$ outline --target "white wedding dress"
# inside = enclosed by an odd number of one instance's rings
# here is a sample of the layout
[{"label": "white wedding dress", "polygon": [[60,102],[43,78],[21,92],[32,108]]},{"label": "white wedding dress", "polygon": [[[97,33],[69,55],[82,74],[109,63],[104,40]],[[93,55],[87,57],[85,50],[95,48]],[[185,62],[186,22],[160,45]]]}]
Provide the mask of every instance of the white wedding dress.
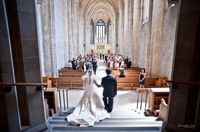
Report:
[{"label": "white wedding dress", "polygon": [[104,108],[103,102],[102,101],[98,95],[95,89],[96,89],[96,87],[94,83],[95,77],[92,70],[92,74],[90,75],[89,76],[88,71],[85,76],[82,77],[83,80],[84,78],[84,88],[85,90],[83,95],[79,103],[75,109],[71,114],[67,116],[67,120],[69,124],[74,125],[79,125],[83,127],[93,126],[95,122],[99,122],[99,121],[104,119],[110,117],[110,116]]}]

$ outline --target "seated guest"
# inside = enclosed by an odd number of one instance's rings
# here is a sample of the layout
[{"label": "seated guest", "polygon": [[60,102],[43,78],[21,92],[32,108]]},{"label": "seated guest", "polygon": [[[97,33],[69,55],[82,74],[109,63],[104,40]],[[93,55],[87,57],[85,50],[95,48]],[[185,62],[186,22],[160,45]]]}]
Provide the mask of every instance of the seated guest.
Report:
[{"label": "seated guest", "polygon": [[131,68],[132,64],[131,60],[129,59],[128,58],[127,67],[127,68]]},{"label": "seated guest", "polygon": [[68,61],[65,66],[65,67],[70,68],[72,68],[72,64],[70,60],[68,60]]},{"label": "seated guest", "polygon": [[118,69],[119,73],[120,73],[119,77],[125,77],[125,74],[124,69],[125,68],[121,67],[119,68]]},{"label": "seated guest", "polygon": [[76,66],[77,67],[75,58],[74,57],[71,63],[72,63],[72,69],[75,70],[76,70]]}]

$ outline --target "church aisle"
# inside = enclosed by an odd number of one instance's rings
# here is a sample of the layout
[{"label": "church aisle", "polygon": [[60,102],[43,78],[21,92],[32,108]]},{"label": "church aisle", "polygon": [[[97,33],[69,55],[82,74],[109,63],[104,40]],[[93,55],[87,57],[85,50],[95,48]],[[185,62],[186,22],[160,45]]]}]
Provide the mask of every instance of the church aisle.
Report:
[{"label": "church aisle", "polygon": [[[124,109],[131,110],[135,110],[136,108],[137,92],[134,90],[118,90],[117,96],[114,99],[114,108],[117,107]],[[69,107],[75,107],[78,103],[83,94],[84,90],[70,90],[69,93]],[[98,67],[96,76],[97,80],[97,81],[100,85],[102,77],[104,77],[106,76],[105,69],[106,71],[106,66],[103,60],[98,60]],[[99,96],[102,97],[103,89],[104,88],[97,88],[96,86],[96,90]],[[144,110],[144,107],[143,108]]]},{"label": "church aisle", "polygon": [[[112,112],[110,114],[110,118],[108,118],[100,122],[94,123],[96,124],[92,127],[88,127],[70,126],[65,119],[66,116],[71,113],[73,109],[78,103],[83,94],[84,90],[70,90],[69,93],[69,104],[70,110],[69,108],[67,112],[62,110],[51,117],[50,116],[47,123],[48,129],[48,131],[57,132],[67,131],[70,132],[84,132],[88,131],[95,132],[115,132],[119,131],[128,132],[134,131],[135,132],[160,132],[161,130],[162,125],[162,121],[156,121],[156,117],[149,116],[149,117],[144,116],[144,115],[143,111],[138,112],[137,110],[136,112],[136,98],[137,96],[136,91],[124,90],[123,91],[119,90],[117,95],[114,100],[114,108]],[[106,76],[105,71],[106,67],[104,62],[102,61],[98,61],[97,79],[98,83],[100,83],[102,77]],[[97,91],[100,97],[102,94],[103,89],[101,88],[97,88]]]}]

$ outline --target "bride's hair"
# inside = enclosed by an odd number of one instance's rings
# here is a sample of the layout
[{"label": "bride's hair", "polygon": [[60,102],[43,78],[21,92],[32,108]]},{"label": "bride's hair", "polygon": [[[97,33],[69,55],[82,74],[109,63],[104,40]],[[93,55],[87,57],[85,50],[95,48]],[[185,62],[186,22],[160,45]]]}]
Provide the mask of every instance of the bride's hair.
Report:
[{"label": "bride's hair", "polygon": [[91,70],[93,69],[89,69],[88,72],[89,76],[91,76],[93,71]]},{"label": "bride's hair", "polygon": [[91,84],[91,76],[93,75],[93,71],[90,67],[90,69],[88,69],[87,74],[88,72],[89,84]]}]

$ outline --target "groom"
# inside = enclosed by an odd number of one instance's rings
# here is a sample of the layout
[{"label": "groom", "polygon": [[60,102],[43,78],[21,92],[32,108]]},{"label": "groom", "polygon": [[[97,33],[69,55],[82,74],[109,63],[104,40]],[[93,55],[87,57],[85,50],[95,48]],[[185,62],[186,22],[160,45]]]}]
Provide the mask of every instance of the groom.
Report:
[{"label": "groom", "polygon": [[104,89],[103,90],[103,99],[105,108],[109,114],[112,111],[113,107],[113,99],[117,94],[117,82],[115,78],[111,76],[111,74],[112,70],[108,68],[107,70],[106,68],[106,72],[107,76],[103,78],[102,77],[101,85],[102,85]]}]

